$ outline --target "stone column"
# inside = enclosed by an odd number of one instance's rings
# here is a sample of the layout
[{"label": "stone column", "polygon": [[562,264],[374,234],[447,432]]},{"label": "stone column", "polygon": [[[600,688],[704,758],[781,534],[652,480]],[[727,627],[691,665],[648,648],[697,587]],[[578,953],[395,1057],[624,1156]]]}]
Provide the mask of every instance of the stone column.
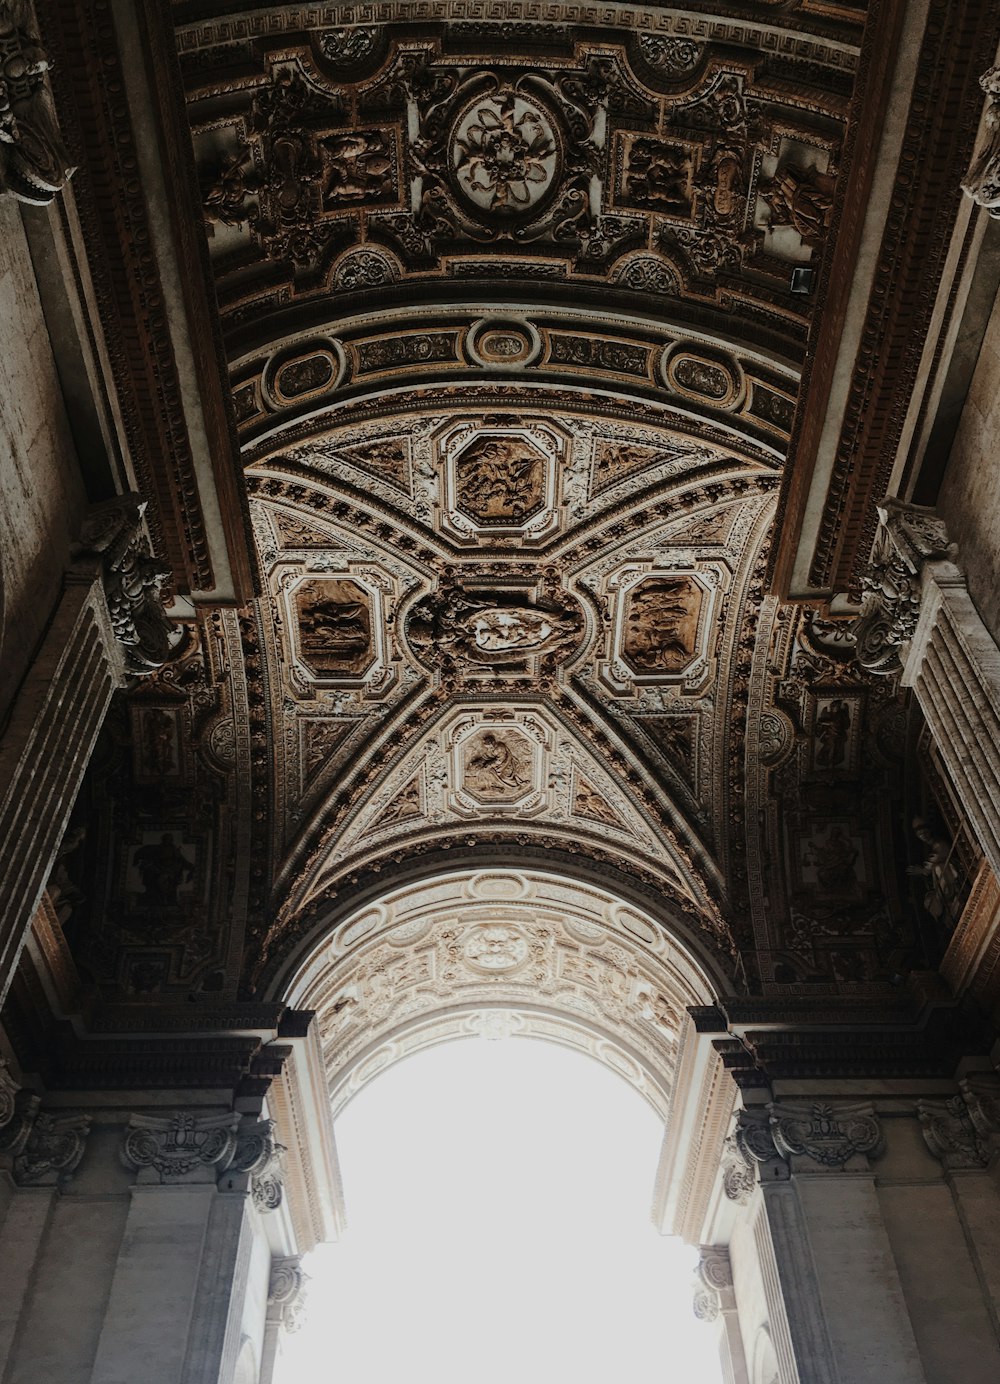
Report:
[{"label": "stone column", "polygon": [[[740,1111],[722,1184],[726,1198],[741,1209],[731,1245],[745,1351],[752,1357],[763,1314],[780,1384],[975,1384],[988,1384],[1000,1377],[997,1287],[1000,1264],[1000,1193],[992,1171],[1000,1112],[1000,1081],[972,1076],[964,1078],[956,1095],[915,1100],[896,1093],[874,1105],[860,1100],[769,1099],[766,1093]],[[753,1282],[762,1285],[767,1314],[752,1307]]]},{"label": "stone column", "polygon": [[932,510],[887,499],[879,509],[882,525],[871,568],[866,578],[862,613],[854,625],[858,662],[872,673],[901,674],[904,685],[912,686],[939,752],[961,800],[964,811],[994,874],[1000,877],[1000,651],[976,611],[943,524]]},{"label": "stone column", "polygon": [[297,1330],[301,1323],[307,1279],[301,1268],[301,1256],[277,1256],[272,1260],[259,1380],[259,1384],[272,1384],[274,1372],[281,1355],[281,1345],[286,1332]]},{"label": "stone column", "polygon": [[[799,1384],[877,1384],[926,1384],[887,1236],[878,1211],[869,1159],[881,1150],[882,1134],[870,1104],[770,1103],[765,1107],[742,1110],[736,1130],[737,1146],[759,1169],[764,1215],[757,1240],[767,1226]],[[781,1312],[772,1308],[772,1322]]]},{"label": "stone column", "polygon": [[145,506],[136,495],[124,495],[91,508],[81,536],[80,557],[66,575],[62,598],[15,702],[0,741],[0,1004],[4,998],[112,696],[127,679],[149,675],[182,651],[184,633],[166,617],[158,591],[167,571],[152,557],[141,525]]},{"label": "stone column", "polygon": [[0,1256],[5,1266],[0,1308],[0,1378],[9,1384],[133,1384],[233,1384],[248,1359],[262,1359],[272,1244],[295,1249],[283,1207],[279,1156],[270,1121],[229,1111],[194,1110],[141,1114],[44,1110],[0,1069]]},{"label": "stone column", "polygon": [[719,1353],[725,1384],[750,1384],[740,1327],[729,1252],[725,1246],[700,1246],[693,1307],[696,1317],[705,1322],[717,1324]]}]

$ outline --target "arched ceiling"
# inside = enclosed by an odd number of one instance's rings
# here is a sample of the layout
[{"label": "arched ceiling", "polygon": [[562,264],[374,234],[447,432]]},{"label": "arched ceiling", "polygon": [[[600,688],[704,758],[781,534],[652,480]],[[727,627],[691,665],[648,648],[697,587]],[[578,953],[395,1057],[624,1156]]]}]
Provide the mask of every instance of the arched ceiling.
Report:
[{"label": "arched ceiling", "polygon": [[710,958],[717,992],[769,996],[892,996],[891,979],[926,956],[899,881],[906,712],[894,682],[857,669],[845,620],[781,602],[765,584],[788,453],[844,220],[874,42],[856,5],[645,6],[464,4],[242,7],[189,0],[158,33],[169,79],[160,106],[189,278],[216,301],[200,339],[203,395],[219,387],[240,462],[226,533],[243,523],[256,597],[230,607],[193,593],[185,656],[122,698],[88,788],[91,826],[73,949],[110,1008],[263,995],[325,918],[406,871],[431,878],[447,859],[525,869],[546,860],[646,892]]},{"label": "arched ceiling", "polygon": [[378,899],[340,917],[284,988],[285,998],[298,1009],[314,1010],[335,1113],[372,1077],[396,1060],[430,1044],[472,1035],[543,1037],[591,1054],[634,1085],[663,1117],[667,1113],[687,1006],[708,1003],[713,989],[698,966],[670,938],[661,920],[602,889],[538,870],[465,870],[455,871],[420,884],[390,888]]}]

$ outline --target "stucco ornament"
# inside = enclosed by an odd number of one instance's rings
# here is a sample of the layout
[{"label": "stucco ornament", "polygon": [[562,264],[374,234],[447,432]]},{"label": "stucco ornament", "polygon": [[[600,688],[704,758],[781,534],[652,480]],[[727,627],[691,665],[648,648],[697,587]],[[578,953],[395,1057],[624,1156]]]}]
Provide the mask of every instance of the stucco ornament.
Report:
[{"label": "stucco ornament", "polygon": [[236,1148],[236,1130],[240,1122],[239,1114],[197,1115],[187,1111],[164,1117],[133,1114],[123,1141],[122,1160],[126,1167],[139,1171],[150,1169],[164,1182],[176,1181],[211,1168],[220,1173],[231,1164]]},{"label": "stucco ornament", "polygon": [[452,171],[459,191],[476,212],[505,216],[531,212],[551,190],[557,173],[559,157],[553,121],[541,105],[508,87],[474,101],[460,113],[454,129],[451,148]]},{"label": "stucco ornament", "polygon": [[877,1153],[882,1143],[881,1130],[870,1103],[832,1105],[815,1102],[805,1105],[775,1104],[770,1107],[770,1118],[775,1147],[786,1158],[805,1156],[826,1167],[841,1167],[853,1157]]}]

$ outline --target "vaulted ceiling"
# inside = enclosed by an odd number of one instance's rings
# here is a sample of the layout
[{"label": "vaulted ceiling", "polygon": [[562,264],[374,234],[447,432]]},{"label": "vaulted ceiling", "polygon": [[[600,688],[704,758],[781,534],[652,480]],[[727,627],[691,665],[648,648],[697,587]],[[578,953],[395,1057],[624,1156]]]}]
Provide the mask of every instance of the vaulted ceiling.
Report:
[{"label": "vaulted ceiling", "polygon": [[[185,655],[121,699],[87,788],[87,864],[66,863],[82,894],[68,926],[77,959],[106,1010],[269,996],[297,946],[395,879],[483,863],[557,869],[636,901],[699,956],[719,992],[780,997],[850,994],[895,1004],[891,981],[928,957],[917,910],[901,891],[907,710],[895,681],[858,670],[846,617],[782,599],[809,524],[848,575],[865,554],[868,490],[840,526],[808,496],[862,231],[903,7],[807,4],[652,6],[419,5],[242,7],[189,0],[118,38],[150,64],[142,81],[118,59],[139,134],[134,162],[150,196],[152,239],[171,238],[177,269],[165,302],[191,329],[175,360],[181,404],[196,390],[203,410],[188,469],[138,445],[137,483],[154,495],[149,526],[173,564]],[[64,16],[52,42],[66,57],[96,41]],[[84,171],[80,214],[98,243],[103,226]],[[110,266],[105,302],[120,315],[127,285]],[[828,569],[816,589],[848,590]]]}]

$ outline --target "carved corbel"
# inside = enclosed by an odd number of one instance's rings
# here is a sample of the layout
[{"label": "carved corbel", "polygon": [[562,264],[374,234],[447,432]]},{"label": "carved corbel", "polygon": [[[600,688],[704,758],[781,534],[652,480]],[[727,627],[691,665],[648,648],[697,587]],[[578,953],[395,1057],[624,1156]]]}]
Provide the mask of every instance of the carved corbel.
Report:
[{"label": "carved corbel", "polygon": [[854,1157],[876,1155],[882,1148],[881,1128],[870,1103],[849,1104],[812,1102],[807,1104],[773,1104],[769,1107],[771,1128],[776,1148],[784,1158],[807,1157],[824,1167],[841,1168]]},{"label": "carved corbel", "polygon": [[126,673],[134,677],[147,676],[182,654],[186,644],[184,628],[170,620],[163,607],[161,588],[171,574],[169,569],[151,554],[142,522],[146,504],[136,493],[127,493],[90,508],[74,555],[98,560],[113,632],[123,650]]},{"label": "carved corbel", "polygon": [[60,134],[46,74],[52,66],[37,36],[30,6],[23,0],[0,0],[0,193],[32,205],[48,205],[74,172]]},{"label": "carved corbel", "polygon": [[309,1279],[301,1267],[301,1255],[272,1258],[267,1309],[267,1319],[269,1323],[275,1323],[290,1331],[298,1330],[304,1317],[306,1293]]},{"label": "carved corbel", "polygon": [[186,1112],[179,1112],[166,1117],[132,1114],[122,1145],[121,1156],[124,1165],[147,1179],[168,1183],[182,1181],[209,1181],[229,1168],[237,1149],[237,1130],[241,1117],[235,1113],[205,1116]]},{"label": "carved corbel", "polygon": [[971,163],[961,186],[962,190],[976,203],[988,210],[990,217],[1000,218],[1000,67],[992,67],[981,76],[979,84],[986,97],[981,133]]}]

